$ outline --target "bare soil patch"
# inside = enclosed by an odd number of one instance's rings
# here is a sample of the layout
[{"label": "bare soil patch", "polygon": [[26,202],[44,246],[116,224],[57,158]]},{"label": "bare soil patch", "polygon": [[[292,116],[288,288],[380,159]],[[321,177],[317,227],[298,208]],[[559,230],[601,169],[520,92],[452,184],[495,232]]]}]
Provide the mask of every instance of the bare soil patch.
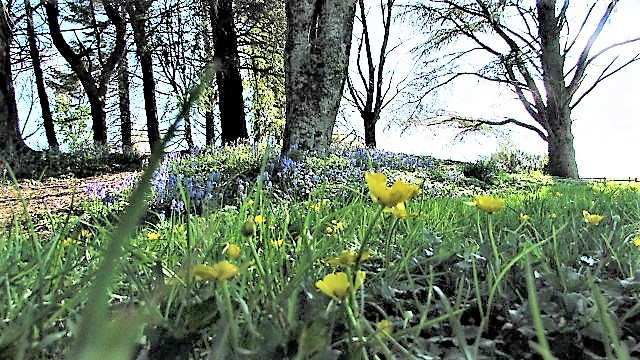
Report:
[{"label": "bare soil patch", "polygon": [[127,178],[135,176],[140,172],[121,172],[110,174],[106,174],[83,178],[50,178],[42,181],[24,180],[16,184],[8,185],[0,184],[0,224],[4,224],[23,215],[25,203],[29,214],[34,215],[47,212],[64,212],[70,210],[72,206],[76,206],[88,200],[92,196],[87,190],[87,185],[97,182],[105,184],[118,185]]}]

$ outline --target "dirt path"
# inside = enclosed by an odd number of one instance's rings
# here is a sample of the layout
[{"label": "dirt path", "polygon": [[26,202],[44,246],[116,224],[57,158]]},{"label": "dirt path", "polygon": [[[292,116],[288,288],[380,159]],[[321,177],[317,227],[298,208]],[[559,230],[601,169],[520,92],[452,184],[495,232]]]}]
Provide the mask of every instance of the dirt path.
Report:
[{"label": "dirt path", "polygon": [[72,204],[76,205],[90,198],[91,194],[87,190],[87,185],[97,182],[116,186],[129,177],[136,176],[138,172],[123,172],[112,174],[108,174],[79,179],[75,178],[54,178],[45,180],[41,182],[23,181],[16,185],[0,185],[0,224],[4,224],[13,218],[21,216],[24,208],[23,199],[27,202],[27,207],[30,214],[36,214],[46,212],[63,212],[69,209]]}]

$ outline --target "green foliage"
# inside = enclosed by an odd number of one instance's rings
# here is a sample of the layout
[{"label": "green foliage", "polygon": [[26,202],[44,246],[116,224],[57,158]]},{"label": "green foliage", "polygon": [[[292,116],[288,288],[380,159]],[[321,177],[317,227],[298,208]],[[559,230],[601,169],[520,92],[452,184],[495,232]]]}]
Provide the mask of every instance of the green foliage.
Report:
[{"label": "green foliage", "polygon": [[60,138],[62,143],[67,145],[70,152],[74,152],[81,153],[87,150],[87,146],[92,143],[90,130],[87,125],[91,118],[90,108],[86,105],[78,104],[73,104],[72,97],[64,94],[59,94],[56,98],[55,108],[53,113],[54,117],[54,123],[56,126],[56,132]]}]

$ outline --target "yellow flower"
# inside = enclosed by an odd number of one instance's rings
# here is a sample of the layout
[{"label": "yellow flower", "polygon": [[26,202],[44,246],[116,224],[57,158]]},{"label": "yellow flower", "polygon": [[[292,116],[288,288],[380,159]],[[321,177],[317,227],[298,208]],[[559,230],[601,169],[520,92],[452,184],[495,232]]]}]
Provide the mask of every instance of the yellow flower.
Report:
[{"label": "yellow flower", "polygon": [[563,195],[563,193],[561,192],[555,192],[555,196],[558,197],[562,197]]},{"label": "yellow flower", "polygon": [[549,216],[553,219],[557,218],[558,215],[555,213],[553,213]]},{"label": "yellow flower", "polygon": [[160,238],[160,234],[153,232],[149,232],[151,233],[147,233],[147,238],[152,241],[157,240]]},{"label": "yellow flower", "polygon": [[387,185],[387,176],[381,173],[365,173],[365,179],[374,200],[375,201],[387,207],[391,208],[402,202],[404,202],[421,192],[417,185],[407,184],[400,180],[395,181],[390,188]]},{"label": "yellow flower", "polygon": [[400,202],[395,206],[390,208],[388,207],[384,208],[384,212],[390,212],[396,217],[400,219],[406,219],[407,217],[406,208],[404,202]]},{"label": "yellow flower", "polygon": [[283,239],[280,239],[276,240],[270,240],[270,244],[274,247],[276,248],[280,248],[283,244]]},{"label": "yellow flower", "polygon": [[330,201],[329,199],[322,199],[321,202],[322,206],[326,206]]},{"label": "yellow flower", "polygon": [[317,212],[318,212],[322,209],[321,208],[319,204],[313,204],[309,206],[310,208],[311,209]]},{"label": "yellow flower", "polygon": [[592,225],[598,225],[604,218],[604,216],[596,214],[590,214],[587,210],[583,210],[583,216],[586,222]]},{"label": "yellow flower", "polygon": [[224,251],[223,252],[231,259],[237,259],[241,254],[241,249],[238,245],[234,244],[228,244]]},{"label": "yellow flower", "polygon": [[496,197],[482,195],[478,195],[473,202],[465,203],[468,205],[475,207],[480,210],[486,212],[490,214],[494,213],[500,210],[504,207],[504,200]]},{"label": "yellow flower", "polygon": [[[358,259],[358,252],[349,250],[343,250],[338,257],[328,258],[324,260],[331,265],[352,265],[356,263]],[[369,250],[365,250],[360,258],[360,261],[363,261],[369,258],[371,254]]]},{"label": "yellow flower", "polygon": [[85,239],[87,240],[91,238],[92,237],[92,233],[89,231],[85,229],[82,229],[80,233],[80,237],[81,239]]},{"label": "yellow flower", "polygon": [[334,230],[339,231],[343,231],[344,229],[344,224],[335,220],[332,221],[332,222],[334,225]]},{"label": "yellow flower", "polygon": [[640,247],[640,237],[637,237],[633,238],[632,242],[636,247]]},{"label": "yellow flower", "polygon": [[185,229],[184,224],[180,224],[174,227],[173,227],[172,231],[174,234],[178,234],[186,232],[185,231]]},{"label": "yellow flower", "polygon": [[71,245],[77,244],[81,243],[79,241],[71,237],[68,237],[64,239],[63,238],[62,242],[61,242],[64,247],[67,247]]},{"label": "yellow flower", "polygon": [[[348,295],[348,291],[351,285],[347,274],[343,272],[339,272],[326,275],[322,280],[317,281],[315,284],[318,289],[325,294],[336,300],[342,300]],[[357,271],[355,278],[354,290],[357,290],[364,282],[366,275],[364,271]]]},{"label": "yellow flower", "polygon": [[211,266],[201,264],[197,265],[193,268],[193,272],[197,280],[217,280],[224,281],[229,279],[238,274],[239,274],[240,270],[237,266],[232,264],[225,260]]},{"label": "yellow flower", "polygon": [[327,226],[325,229],[325,231],[328,235],[329,234],[333,233],[334,230],[333,229],[331,226]]},{"label": "yellow flower", "polygon": [[384,319],[377,323],[376,322],[376,327],[379,333],[383,333],[390,336],[393,331],[393,324],[390,320]]},{"label": "yellow flower", "polygon": [[266,217],[260,214],[259,214],[255,216],[253,220],[256,224],[261,224],[266,222]]},{"label": "yellow flower", "polygon": [[247,205],[250,206],[254,204],[254,200],[252,199],[250,199],[247,201]]},{"label": "yellow flower", "polygon": [[526,214],[520,213],[520,217],[519,215],[520,220],[524,222],[529,220],[531,218]]}]

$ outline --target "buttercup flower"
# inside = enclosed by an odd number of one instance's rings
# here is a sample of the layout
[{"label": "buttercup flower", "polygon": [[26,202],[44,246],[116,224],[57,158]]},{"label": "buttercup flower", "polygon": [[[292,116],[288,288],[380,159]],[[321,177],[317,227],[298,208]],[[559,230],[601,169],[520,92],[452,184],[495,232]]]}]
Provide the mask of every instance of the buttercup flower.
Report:
[{"label": "buttercup flower", "polygon": [[526,214],[520,213],[520,217],[519,215],[520,220],[524,222],[529,220],[531,218]]},{"label": "buttercup flower", "polygon": [[160,238],[160,234],[153,232],[149,232],[151,233],[147,233],[147,238],[152,241],[157,240]]},{"label": "buttercup flower", "polygon": [[266,217],[262,215],[259,214],[255,216],[253,220],[256,224],[260,224],[266,222]]},{"label": "buttercup flower", "polygon": [[636,247],[640,247],[640,236],[638,237],[636,237],[632,239],[632,242]]},{"label": "buttercup flower", "polygon": [[372,195],[373,200],[387,207],[391,208],[402,202],[404,202],[421,192],[418,186],[411,184],[407,184],[400,180],[395,181],[391,187],[387,187],[387,176],[381,173],[365,173],[365,179]]},{"label": "buttercup flower", "polygon": [[234,244],[229,244],[225,249],[224,251],[229,258],[232,259],[237,259],[241,254],[241,249],[238,245]]},{"label": "buttercup flower", "polygon": [[71,237],[68,237],[61,241],[61,242],[64,247],[67,247],[71,245],[77,244],[81,243],[79,241]]},{"label": "buttercup flower", "polygon": [[468,202],[465,204],[475,207],[480,210],[486,212],[490,214],[494,213],[500,210],[504,207],[504,200],[496,197],[482,195],[478,195],[473,202]]},{"label": "buttercup flower", "polygon": [[193,268],[193,272],[197,280],[217,280],[224,281],[229,279],[238,274],[239,274],[240,270],[237,266],[232,264],[225,260],[211,266],[201,264],[197,265]]},{"label": "buttercup flower", "polygon": [[344,229],[344,224],[341,222],[335,221],[337,220],[332,220],[332,222],[334,225],[334,230],[339,231],[345,230]]},{"label": "buttercup flower", "polygon": [[280,248],[283,244],[283,239],[280,239],[276,240],[270,240],[270,244],[274,247],[276,248]]},{"label": "buttercup flower", "polygon": [[586,222],[592,225],[598,225],[604,218],[604,216],[596,214],[590,214],[587,210],[583,210],[583,216]]},{"label": "buttercup flower", "polygon": [[329,234],[333,233],[334,229],[330,226],[328,226],[325,228],[325,232],[328,234]]},{"label": "buttercup flower", "polygon": [[396,217],[400,219],[406,219],[407,217],[406,208],[404,202],[400,202],[395,206],[391,208],[388,207],[383,210],[386,212],[390,212]]},{"label": "buttercup flower", "polygon": [[[339,272],[326,275],[322,280],[317,281],[315,284],[318,289],[325,294],[336,300],[342,300],[348,295],[348,291],[351,285],[347,274],[343,272]],[[364,282],[366,275],[365,271],[357,271],[355,278],[354,290],[357,290]]]},{"label": "buttercup flower", "polygon": [[[356,263],[358,258],[358,252],[349,250],[343,250],[338,257],[328,258],[324,260],[331,265],[342,265],[346,266],[348,265],[352,265]],[[363,261],[369,258],[371,254],[369,250],[365,250],[362,254],[360,261]]]},{"label": "buttercup flower", "polygon": [[557,214],[556,213],[552,213],[551,215],[550,213],[550,217],[553,219],[557,218]]},{"label": "buttercup flower", "polygon": [[254,204],[254,200],[252,199],[250,199],[247,201],[247,205],[250,206]]},{"label": "buttercup flower", "polygon": [[85,229],[82,229],[80,233],[80,238],[85,239],[87,240],[91,238],[92,234],[91,232]]}]

